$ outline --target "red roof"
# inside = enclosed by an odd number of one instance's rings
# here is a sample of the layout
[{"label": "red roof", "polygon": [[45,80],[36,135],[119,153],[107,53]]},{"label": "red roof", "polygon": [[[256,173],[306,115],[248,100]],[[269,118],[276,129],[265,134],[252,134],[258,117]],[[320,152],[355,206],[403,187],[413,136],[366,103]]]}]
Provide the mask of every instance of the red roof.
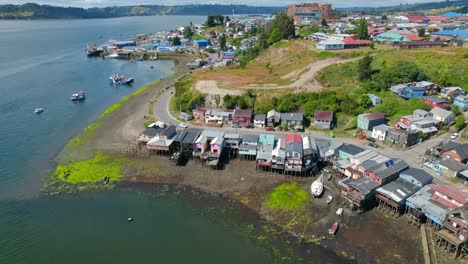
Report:
[{"label": "red roof", "polygon": [[447,17],[443,16],[428,16],[427,18],[431,21],[444,21],[448,19]]},{"label": "red roof", "polygon": [[193,112],[199,112],[204,114],[208,111],[206,110],[208,109],[201,108],[193,110]]},{"label": "red roof", "polygon": [[328,111],[316,110],[314,114],[314,119],[316,120],[333,121],[333,113],[332,111]]},{"label": "red roof", "polygon": [[[429,187],[434,190],[442,194],[447,196],[452,199],[462,204],[463,205],[468,203],[468,194],[467,194],[452,187],[447,185],[444,185],[430,184]],[[436,200],[440,202],[440,201],[444,199],[435,199]],[[432,197],[434,199],[435,193]],[[458,206],[454,208],[452,209],[454,209],[458,207]]]},{"label": "red roof", "polygon": [[404,36],[411,40],[412,41],[422,41],[426,39],[423,37],[419,37],[418,34],[409,34],[401,33],[400,35]]},{"label": "red roof", "polygon": [[252,110],[235,109],[234,112],[233,117],[236,118],[251,118],[252,116]]},{"label": "red roof", "polygon": [[424,16],[410,15],[408,16],[407,16],[410,22],[424,22],[425,18]]},{"label": "red roof", "polygon": [[287,134],[285,138],[285,142],[287,143],[290,142],[302,142],[302,139],[301,135],[297,134]]},{"label": "red roof", "polygon": [[370,45],[371,41],[369,40],[357,40],[352,37],[345,37],[343,40],[344,43],[350,45]]}]

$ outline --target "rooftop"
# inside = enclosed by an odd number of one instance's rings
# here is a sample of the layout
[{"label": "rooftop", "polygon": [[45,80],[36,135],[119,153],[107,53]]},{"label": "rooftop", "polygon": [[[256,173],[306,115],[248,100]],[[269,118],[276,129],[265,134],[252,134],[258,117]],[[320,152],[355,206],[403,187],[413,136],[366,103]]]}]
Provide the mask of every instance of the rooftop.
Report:
[{"label": "rooftop", "polygon": [[375,120],[384,119],[386,115],[382,113],[365,113],[361,115],[366,118],[368,120]]},{"label": "rooftop", "polygon": [[281,113],[281,118],[282,120],[291,121],[303,121],[303,114],[301,113]]},{"label": "rooftop", "polygon": [[314,114],[314,119],[316,120],[333,121],[333,111],[328,111],[316,110]]},{"label": "rooftop", "polygon": [[383,186],[378,188],[376,191],[390,197],[390,198],[399,203],[401,202],[414,193],[419,190],[418,186],[399,178],[394,181],[387,184]]}]

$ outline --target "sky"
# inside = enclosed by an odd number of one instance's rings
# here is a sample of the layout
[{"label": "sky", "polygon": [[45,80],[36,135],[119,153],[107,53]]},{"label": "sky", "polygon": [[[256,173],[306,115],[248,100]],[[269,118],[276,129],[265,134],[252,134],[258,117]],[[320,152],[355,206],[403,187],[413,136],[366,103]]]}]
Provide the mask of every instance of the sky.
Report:
[{"label": "sky", "polygon": [[262,0],[258,2],[250,0],[220,0],[216,1],[208,0],[201,1],[193,0],[0,0],[0,4],[20,4],[34,2],[40,4],[46,4],[60,6],[87,7],[99,7],[121,5],[139,5],[143,4],[164,5],[204,4],[241,4],[261,6],[284,6],[288,4],[308,2],[324,2],[333,4],[336,7],[365,7],[388,6],[410,3],[439,2],[446,0],[371,0],[373,1],[365,0],[330,0],[326,1],[314,0],[308,1],[302,0],[298,1],[292,0]]}]

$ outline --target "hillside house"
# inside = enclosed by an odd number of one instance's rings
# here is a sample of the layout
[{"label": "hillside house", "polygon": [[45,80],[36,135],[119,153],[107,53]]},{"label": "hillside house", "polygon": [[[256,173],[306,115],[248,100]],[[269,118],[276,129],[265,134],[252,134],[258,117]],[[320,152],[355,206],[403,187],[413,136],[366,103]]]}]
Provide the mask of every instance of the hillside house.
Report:
[{"label": "hillside house", "polygon": [[412,131],[408,131],[401,129],[394,128],[390,128],[387,133],[386,141],[393,144],[398,144],[404,147],[404,148],[412,146],[418,142],[418,137],[417,133]]},{"label": "hillside house", "polygon": [[379,113],[365,113],[358,116],[357,125],[357,127],[365,131],[372,131],[372,129],[376,126],[380,125],[385,124],[385,114]]},{"label": "hillside house", "polygon": [[207,111],[207,109],[201,108],[197,109],[194,109],[192,112],[192,113],[194,120],[198,121],[202,123],[206,122],[205,121],[205,115]]},{"label": "hillside house", "polygon": [[452,112],[438,107],[434,107],[430,112],[432,115],[433,119],[434,119],[446,125],[450,124],[450,123],[454,122],[455,118],[455,114]]},{"label": "hillside house", "polygon": [[444,100],[443,99],[431,96],[428,96],[424,98],[425,103],[431,107],[432,108],[438,107],[444,109],[450,109],[449,103]]},{"label": "hillside house", "polygon": [[399,96],[405,99],[416,98],[421,98],[423,97],[425,93],[425,89],[423,87],[405,86],[404,88],[399,90],[398,95]]},{"label": "hillside house", "polygon": [[441,48],[443,43],[440,41],[410,41],[408,42],[398,43],[393,46],[395,46],[400,49],[407,49],[407,50],[423,48]]},{"label": "hillside house", "polygon": [[232,123],[243,127],[247,127],[252,126],[252,110],[236,109],[235,108],[232,118]]},{"label": "hillside house", "polygon": [[343,41],[339,40],[328,39],[317,43],[316,46],[317,49],[324,50],[341,50],[345,48],[345,44]]},{"label": "hillside house", "polygon": [[456,98],[456,97],[461,95],[465,95],[465,94],[464,90],[460,87],[445,87],[441,89],[440,94],[441,97],[449,99]]},{"label": "hillside house", "polygon": [[281,117],[281,113],[278,112],[274,110],[270,110],[267,114],[266,119],[267,117],[267,127],[276,127],[279,123],[280,125]]},{"label": "hillside house", "polygon": [[332,128],[333,118],[333,113],[332,111],[328,111],[316,110],[314,114],[314,124],[315,128],[322,129],[330,129]]},{"label": "hillside house", "polygon": [[468,143],[460,143],[452,141],[449,141],[440,152],[440,156],[442,159],[451,160],[459,163],[466,164],[467,164],[468,160]]},{"label": "hillside house", "polygon": [[459,95],[454,99],[454,103],[453,104],[458,107],[463,111],[467,111],[468,109],[468,96],[464,95]]},{"label": "hillside house", "polygon": [[205,114],[205,122],[208,124],[217,124],[215,125],[229,124],[232,120],[233,111],[215,110],[207,110]]},{"label": "hillside house", "polygon": [[380,125],[373,127],[371,137],[378,140],[383,141],[385,141],[387,134],[390,128],[390,126],[383,124],[381,125]]},{"label": "hillside house", "polygon": [[380,97],[377,96],[372,94],[368,94],[369,98],[370,99],[373,106],[377,106],[380,105],[382,101]]},{"label": "hillside house", "polygon": [[281,123],[286,126],[290,129],[293,129],[297,131],[301,131],[304,129],[303,124],[304,118],[302,113],[281,113]]},{"label": "hillside house", "polygon": [[266,125],[266,115],[264,114],[256,114],[254,117],[254,125],[255,127],[264,128]]}]

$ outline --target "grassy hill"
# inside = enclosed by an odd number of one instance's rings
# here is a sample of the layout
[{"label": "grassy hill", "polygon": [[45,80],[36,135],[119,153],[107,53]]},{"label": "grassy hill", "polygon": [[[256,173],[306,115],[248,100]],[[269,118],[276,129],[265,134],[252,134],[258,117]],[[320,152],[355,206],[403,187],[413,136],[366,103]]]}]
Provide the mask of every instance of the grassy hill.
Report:
[{"label": "grassy hill", "polygon": [[434,13],[437,9],[439,14],[449,11],[463,11],[464,7],[466,11],[466,6],[468,6],[468,0],[459,0],[457,1],[447,1],[435,2],[423,3],[407,4],[403,4],[396,6],[374,7],[364,7],[342,8],[338,8],[339,11],[346,12],[364,12],[367,14],[396,13],[397,12],[414,12],[427,13],[425,12]]}]

